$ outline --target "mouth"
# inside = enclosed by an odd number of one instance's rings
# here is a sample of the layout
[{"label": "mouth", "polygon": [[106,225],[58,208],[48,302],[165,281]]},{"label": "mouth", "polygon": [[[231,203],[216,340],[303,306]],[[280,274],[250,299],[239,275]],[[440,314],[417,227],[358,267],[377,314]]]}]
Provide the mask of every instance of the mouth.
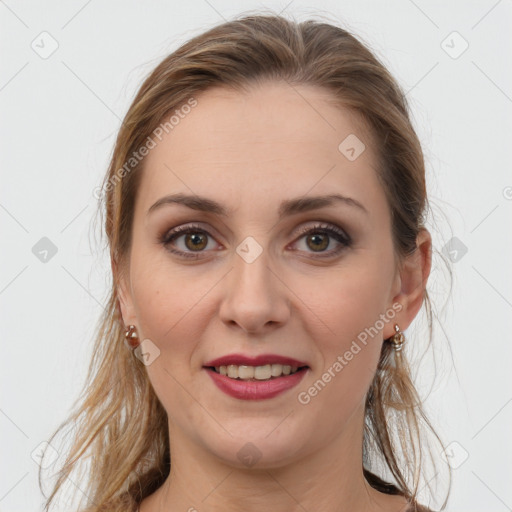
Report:
[{"label": "mouth", "polygon": [[244,400],[264,400],[276,397],[297,386],[311,368],[306,363],[292,358],[271,354],[267,354],[251,357],[240,354],[230,354],[207,362],[203,367],[214,383],[221,391],[233,398]]},{"label": "mouth", "polygon": [[235,380],[250,381],[267,381],[277,379],[286,376],[292,375],[298,372],[306,370],[310,367],[306,366],[297,366],[285,365],[276,363],[257,366],[243,365],[232,365],[211,366],[205,367],[206,369]]}]

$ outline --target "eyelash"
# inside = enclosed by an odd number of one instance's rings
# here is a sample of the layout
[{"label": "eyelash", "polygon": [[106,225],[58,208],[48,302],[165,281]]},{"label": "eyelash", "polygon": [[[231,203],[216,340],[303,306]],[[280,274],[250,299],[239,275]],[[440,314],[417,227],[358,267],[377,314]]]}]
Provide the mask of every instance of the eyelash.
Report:
[{"label": "eyelash", "polygon": [[[310,234],[319,234],[329,235],[342,245],[337,249],[318,253],[313,257],[320,258],[334,257],[350,246],[352,242],[349,236],[342,230],[334,225],[324,224],[315,224],[317,225],[301,228],[299,232],[298,240]],[[160,243],[170,252],[187,258],[198,259],[203,251],[193,252],[188,252],[172,249],[169,245],[180,237],[187,234],[195,234],[200,233],[212,237],[209,233],[198,225],[192,224],[180,226],[166,233],[160,237]]]}]

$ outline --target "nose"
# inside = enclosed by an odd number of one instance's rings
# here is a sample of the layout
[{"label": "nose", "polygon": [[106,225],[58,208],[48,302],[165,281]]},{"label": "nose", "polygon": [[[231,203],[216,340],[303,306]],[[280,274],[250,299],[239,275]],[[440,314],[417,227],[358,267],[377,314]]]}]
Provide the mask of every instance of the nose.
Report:
[{"label": "nose", "polygon": [[238,327],[246,333],[262,335],[285,324],[290,315],[290,308],[289,291],[276,272],[271,267],[264,250],[260,256],[250,263],[246,261],[236,253],[234,257],[234,268],[227,274],[225,282],[225,291],[219,311],[220,320],[231,328]]}]

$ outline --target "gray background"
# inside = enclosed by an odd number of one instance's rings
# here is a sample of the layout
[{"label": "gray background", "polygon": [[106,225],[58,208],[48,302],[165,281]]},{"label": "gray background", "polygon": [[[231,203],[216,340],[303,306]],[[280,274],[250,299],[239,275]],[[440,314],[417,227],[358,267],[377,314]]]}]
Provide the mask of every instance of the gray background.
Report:
[{"label": "gray background", "polygon": [[[430,222],[436,250],[451,258],[455,285],[444,310],[448,287],[440,258],[436,257],[429,286],[437,308],[435,315],[435,360],[427,355],[421,362],[420,386],[431,418],[448,447],[447,458],[454,469],[454,486],[447,510],[499,512],[512,509],[512,444],[510,439],[512,412],[511,362],[512,290],[510,218],[512,206],[511,144],[512,106],[512,1],[464,1],[284,1],[248,2],[192,0],[185,2],[88,1],[19,3],[0,0],[1,45],[0,94],[1,135],[0,162],[3,183],[0,190],[1,256],[0,295],[2,345],[0,415],[1,448],[0,511],[40,510],[42,500],[37,483],[37,454],[40,446],[66,415],[77,396],[88,364],[92,334],[104,301],[108,276],[108,254],[100,249],[93,221],[98,204],[92,192],[101,182],[120,122],[143,77],[167,54],[184,41],[215,24],[247,10],[266,8],[302,19],[322,15],[353,31],[377,53],[407,92],[417,131],[424,147],[433,212]],[[421,317],[408,333],[410,344],[420,343]]]}]

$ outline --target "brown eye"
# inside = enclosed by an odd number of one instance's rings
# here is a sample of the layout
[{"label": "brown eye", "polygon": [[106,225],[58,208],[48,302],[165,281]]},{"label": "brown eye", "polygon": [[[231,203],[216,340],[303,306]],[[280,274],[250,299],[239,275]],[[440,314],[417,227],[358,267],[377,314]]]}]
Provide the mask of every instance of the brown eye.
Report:
[{"label": "brown eye", "polygon": [[308,247],[312,248],[315,251],[324,251],[328,247],[329,243],[329,239],[328,235],[324,234],[312,234],[307,237],[308,242]]},{"label": "brown eye", "polygon": [[201,250],[205,248],[207,244],[207,238],[204,233],[195,233],[193,234],[188,234],[184,235],[185,239],[185,244],[187,248],[193,251],[196,250]]},{"label": "brown eye", "polygon": [[206,252],[209,242],[213,239],[209,233],[200,228],[200,226],[190,225],[178,227],[160,237],[160,242],[166,249],[175,254],[186,257],[193,258],[198,258],[202,253]]},{"label": "brown eye", "polygon": [[[334,225],[326,224],[316,224],[318,225],[305,227],[300,230],[300,236],[295,243],[304,246],[299,248],[299,252],[304,252],[319,258],[324,257],[324,258],[336,256],[351,246],[352,241],[349,235],[343,230]],[[159,238],[160,243],[170,252],[184,257],[199,259],[203,253],[208,253],[208,245],[210,241],[214,241],[213,237],[206,231],[197,225],[186,225],[177,227]]]},{"label": "brown eye", "polygon": [[[312,254],[316,257],[331,257],[339,255],[343,251],[347,249],[351,246],[352,241],[349,235],[343,230],[334,225],[326,224],[318,224],[314,226],[306,226],[300,230],[300,237],[295,243],[304,247],[299,247],[300,251]],[[334,247],[329,248],[332,244]]]}]

